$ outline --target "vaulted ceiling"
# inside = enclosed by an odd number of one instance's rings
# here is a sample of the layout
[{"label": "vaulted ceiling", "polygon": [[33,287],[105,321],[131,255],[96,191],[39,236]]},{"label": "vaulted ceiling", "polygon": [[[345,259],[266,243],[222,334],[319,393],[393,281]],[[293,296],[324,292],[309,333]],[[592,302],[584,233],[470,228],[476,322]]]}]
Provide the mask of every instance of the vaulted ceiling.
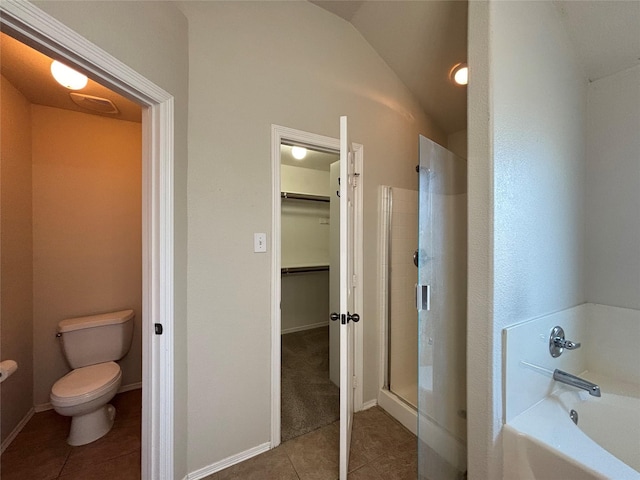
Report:
[{"label": "vaulted ceiling", "polygon": [[[425,112],[449,134],[466,128],[466,88],[453,85],[449,79],[449,71],[457,63],[467,61],[467,2],[448,0],[392,1],[354,0],[310,0],[315,4],[341,17],[352,24],[395,72],[421,104]],[[640,0],[620,1],[615,0],[597,1],[555,0],[551,2],[558,11],[586,78],[592,81],[640,64]]]}]

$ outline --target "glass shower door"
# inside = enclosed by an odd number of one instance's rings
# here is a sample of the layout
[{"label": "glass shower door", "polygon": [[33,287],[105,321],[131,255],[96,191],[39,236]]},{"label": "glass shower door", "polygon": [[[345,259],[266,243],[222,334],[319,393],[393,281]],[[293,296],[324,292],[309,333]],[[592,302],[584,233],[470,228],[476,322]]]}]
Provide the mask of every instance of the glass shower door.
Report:
[{"label": "glass shower door", "polygon": [[456,480],[464,477],[466,468],[466,342],[467,226],[467,162],[427,138],[420,136],[419,236],[417,304],[418,312],[418,479],[433,480]]}]

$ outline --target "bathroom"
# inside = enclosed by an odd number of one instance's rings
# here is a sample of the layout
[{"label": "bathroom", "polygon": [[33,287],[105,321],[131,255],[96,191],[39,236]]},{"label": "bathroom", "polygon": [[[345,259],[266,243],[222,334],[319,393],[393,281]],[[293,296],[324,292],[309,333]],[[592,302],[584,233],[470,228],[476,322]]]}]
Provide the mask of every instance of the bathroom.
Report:
[{"label": "bathroom", "polygon": [[[72,103],[65,88],[54,83],[48,71],[51,60],[2,33],[2,40],[2,327],[2,359],[14,359],[19,367],[2,385],[2,451],[7,450],[17,433],[34,414],[58,415],[51,410],[50,395],[54,383],[70,371],[57,335],[60,320],[132,308],[135,312],[132,344],[128,354],[120,362],[122,373],[120,392],[131,392],[131,398],[139,397],[142,377],[141,346],[142,285],[141,224],[141,109],[121,96],[109,95],[121,112],[116,118],[85,113],[89,111]],[[59,90],[71,106],[61,108],[44,94],[52,88]],[[68,418],[59,421],[61,433],[57,438],[62,449],[67,448]],[[140,434],[131,428],[126,434],[129,444],[137,438],[139,450]]]},{"label": "bathroom", "polygon": [[[266,222],[260,223],[256,218],[268,218],[268,210],[246,197],[239,197],[237,193],[244,190],[257,191],[257,198],[267,197],[265,181],[268,174],[258,161],[248,161],[249,158],[260,158],[260,153],[269,149],[257,141],[249,144],[249,155],[245,151],[235,152],[231,144],[240,144],[244,139],[226,129],[224,135],[211,136],[211,130],[197,127],[211,119],[211,108],[206,108],[206,112],[199,112],[198,103],[210,107],[210,77],[198,80],[200,68],[204,62],[198,55],[202,49],[197,46],[206,43],[208,50],[216,42],[204,42],[201,37],[203,28],[197,21],[193,29],[193,73],[191,81],[193,86],[193,104],[190,109],[190,123],[194,138],[189,144],[190,152],[190,192],[188,196],[191,216],[205,221],[196,222],[196,226],[190,226],[189,261],[195,272],[189,272],[190,281],[197,285],[204,281],[206,293],[190,290],[189,305],[189,321],[186,320],[186,292],[179,290],[177,294],[178,304],[181,314],[176,316],[176,330],[185,332],[184,345],[180,343],[175,370],[186,375],[175,375],[181,379],[187,378],[186,371],[189,363],[188,400],[186,393],[176,401],[176,409],[190,414],[176,414],[177,436],[180,447],[176,449],[176,471],[180,473],[176,478],[182,478],[185,472],[197,469],[233,453],[223,449],[225,444],[230,444],[228,435],[232,435],[234,451],[241,451],[256,445],[267,436],[263,432],[269,428],[261,419],[268,416],[261,402],[256,406],[252,401],[251,406],[256,408],[256,414],[251,413],[251,408],[237,408],[238,399],[250,397],[258,389],[258,398],[265,398],[264,390],[268,390],[268,382],[261,379],[267,375],[266,368],[255,370],[255,364],[264,365],[266,355],[260,352],[264,349],[258,341],[252,343],[252,351],[257,352],[244,364],[245,352],[235,354],[230,348],[225,348],[229,338],[235,339],[229,326],[211,323],[212,312],[207,311],[206,305],[210,304],[211,294],[219,285],[207,275],[213,269],[221,270],[226,284],[235,288],[225,288],[214,298],[221,302],[215,308],[230,317],[242,310],[244,314],[239,320],[243,336],[256,334],[255,339],[268,337],[267,329],[259,327],[258,321],[250,321],[257,317],[262,322],[262,314],[256,314],[254,310],[263,311],[267,308],[264,304],[268,296],[260,286],[267,283],[267,262],[261,263],[255,267],[246,260],[244,250],[239,253],[238,238],[246,239],[249,245],[254,231],[264,231]],[[488,110],[479,113],[475,109],[470,124],[470,203],[471,240],[469,261],[472,266],[469,298],[471,302],[469,330],[469,378],[470,396],[475,400],[469,403],[469,430],[470,462],[472,478],[498,478],[500,469],[493,464],[500,464],[501,454],[493,443],[498,435],[501,427],[502,400],[501,375],[502,362],[501,333],[503,327],[583,302],[585,298],[567,302],[558,302],[551,287],[538,296],[540,286],[556,279],[561,265],[565,265],[565,260],[558,260],[557,256],[549,259],[549,252],[553,251],[543,237],[539,244],[532,241],[529,246],[510,253],[511,244],[504,236],[498,238],[495,255],[497,259],[506,259],[504,264],[497,264],[497,279],[494,283],[493,267],[486,260],[487,256],[493,261],[495,247],[487,240],[493,238],[494,204],[487,201],[487,196],[501,208],[508,206],[512,195],[519,200],[511,205],[529,207],[522,213],[510,211],[504,212],[495,218],[502,231],[511,229],[513,237],[522,242],[532,231],[519,224],[510,223],[507,219],[537,218],[541,230],[546,227],[531,204],[542,200],[533,187],[526,187],[530,183],[534,185],[540,183],[529,179],[520,187],[536,201],[527,204],[527,198],[518,195],[517,189],[502,189],[495,194],[499,196],[494,200],[493,163],[494,151],[477,151],[490,138],[494,138],[492,129],[490,134],[486,119],[493,117]],[[532,47],[528,44],[521,45],[509,55],[505,51],[517,34],[516,29],[505,31],[510,20],[526,18],[540,31],[544,31],[545,25],[556,25],[556,19],[549,20],[546,15],[541,17],[539,12],[504,12],[494,5],[492,21],[502,29],[497,34],[496,41],[491,43],[492,48],[501,48],[500,55],[491,57],[482,53],[488,44],[480,42],[477,35],[483,24],[477,24],[483,17],[482,4],[474,2],[472,6],[470,43],[475,69],[474,84],[470,88],[471,106],[482,109],[483,99],[478,97],[478,89],[483,89],[488,95],[490,82],[484,67],[500,73],[494,88],[503,95],[497,118],[500,133],[509,134],[505,137],[496,136],[497,140],[520,139],[508,153],[513,153],[513,158],[522,158],[517,151],[521,146],[524,152],[531,152],[533,159],[546,152],[533,152],[533,143],[523,132],[537,131],[559,112],[540,112],[534,107],[544,104],[533,92],[544,91],[546,95],[553,95],[552,104],[563,99],[565,92],[559,93],[553,85],[558,79],[554,72],[562,72],[564,61],[552,68],[545,68],[547,74],[551,74],[553,81],[542,81],[538,78],[523,88],[517,90],[512,88],[513,73],[505,71],[508,65],[515,64],[520,71],[536,74],[538,69],[549,66],[545,59],[546,55],[537,56],[533,59],[527,58]],[[238,223],[250,225],[246,228],[239,227],[240,231],[233,239],[233,243],[222,243],[231,258],[227,262],[217,262],[210,242],[201,241],[210,233],[203,225],[210,225],[209,229],[224,232],[236,228]],[[240,171],[222,170],[211,170],[209,159],[217,154],[223,156],[217,149],[231,151],[233,159],[240,163]],[[305,116],[284,112],[278,114],[276,120],[283,124],[305,125],[308,130],[321,130],[331,133],[331,127],[319,126],[308,120],[308,112]],[[211,378],[210,364],[221,362],[232,358],[233,378],[215,378],[215,388],[207,388],[205,381]],[[75,12],[58,13],[54,6],[48,7],[67,23],[87,35],[97,22],[83,17],[77,22]],[[184,197],[176,209],[178,220],[186,224],[186,164],[180,164],[177,168],[179,193]],[[222,426],[222,434],[211,433],[220,420],[218,416],[211,413],[212,404],[223,413],[225,418],[237,410],[242,410],[248,419],[238,427],[238,415]],[[264,118],[262,104],[252,95],[246,118],[262,120],[261,128],[273,121],[272,117]],[[500,180],[508,180],[501,187],[509,186],[509,180],[530,178],[531,172],[541,174],[535,168],[537,164],[533,160],[526,164],[531,170],[511,172],[499,170],[503,175]],[[261,308],[241,309],[246,305],[245,296],[240,299],[231,294],[233,290],[246,291],[247,283],[256,294],[255,299]],[[227,197],[240,204],[232,220],[220,214],[218,205],[228,206]],[[198,447],[201,437],[216,445],[215,451],[221,450],[221,457],[214,457],[210,452]],[[539,113],[535,121],[522,125],[517,119],[527,117],[522,112],[530,109]],[[186,97],[178,95],[177,105],[183,109],[178,112],[178,117],[186,123]],[[498,167],[517,166],[510,162],[503,149],[497,148],[499,162]],[[130,63],[142,71],[153,55],[147,55],[145,59],[134,58]],[[186,155],[186,131],[178,131],[176,136],[181,145],[177,148]],[[510,104],[522,105],[523,90],[526,97],[526,104],[514,114],[510,116]],[[374,139],[367,143],[368,152],[382,151],[385,156],[392,158],[393,152],[385,151],[383,145],[379,148],[368,148]],[[186,241],[183,237],[176,251],[186,259]],[[557,216],[555,209],[557,202],[551,202],[544,217]],[[537,275],[531,283],[528,275],[538,270],[550,272],[549,276]],[[252,390],[242,390],[243,382],[237,382],[236,378],[247,378]],[[114,41],[117,47],[135,37],[124,32],[121,43]],[[184,265],[178,261],[178,267],[183,268],[176,274],[186,276]],[[139,51],[146,53],[153,50],[146,45],[141,47]],[[386,170],[375,174],[379,178],[390,175]],[[507,285],[518,286],[506,293],[503,289]],[[559,258],[569,258],[572,250],[566,247],[563,252],[570,254]],[[225,239],[220,235],[210,235],[218,242]],[[110,36],[98,27],[98,31],[110,40],[114,35]],[[257,434],[244,424],[256,425]],[[374,353],[368,355],[368,360],[378,355],[378,351],[373,349]],[[368,202],[375,204],[375,195],[368,197]],[[242,275],[238,274],[238,265],[243,265]],[[377,390],[377,382],[371,380],[370,384]],[[177,81],[178,87],[172,89],[183,95]],[[513,270],[507,276],[505,270],[510,266]],[[234,118],[232,123],[241,123],[242,119]],[[267,83],[271,86],[281,84],[273,81]],[[571,119],[565,119],[563,126],[570,123]],[[231,108],[224,108],[225,112],[236,111]],[[186,343],[190,346],[187,360]],[[105,49],[112,46],[103,41]],[[153,78],[163,78],[161,72]],[[268,105],[280,113],[277,106]],[[478,128],[487,128],[484,132],[478,132]],[[169,47],[171,43],[167,42],[160,45]],[[219,22],[215,27],[225,29]],[[514,272],[519,262],[524,263]],[[366,395],[371,398],[371,387]],[[548,162],[543,165],[548,168],[552,163]],[[373,262],[374,254],[367,257]],[[407,172],[407,176],[413,176],[414,172]],[[255,376],[250,376],[254,370],[258,372]],[[253,132],[263,132],[256,127]],[[208,216],[210,209],[216,213]],[[172,59],[179,60],[177,53]],[[206,72],[215,74],[211,68]],[[376,372],[370,376],[378,378]],[[233,81],[243,77],[235,76]],[[549,134],[550,126],[544,133]],[[222,441],[217,436],[225,436]],[[517,75],[519,82],[524,80]],[[514,125],[518,128],[505,128]],[[515,22],[519,29],[521,23]],[[176,52],[167,48],[171,54]],[[229,391],[228,397],[222,397]],[[247,442],[240,442],[247,437]],[[496,145],[504,147],[504,143]],[[556,187],[559,191],[562,185]],[[496,306],[495,316],[493,310]]]},{"label": "bathroom", "polygon": [[[479,109],[470,117],[469,138],[470,169],[469,238],[469,291],[468,386],[470,419],[493,419],[484,426],[470,430],[470,476],[489,478],[498,470],[507,478],[600,478],[611,463],[600,456],[600,466],[590,464],[584,456],[588,451],[562,453],[531,447],[538,441],[550,441],[523,429],[521,414],[553,391],[569,391],[601,404],[609,392],[603,387],[601,400],[551,379],[555,367],[577,376],[605,373],[624,382],[637,383],[638,348],[640,297],[640,227],[638,212],[640,204],[640,145],[637,134],[640,120],[638,33],[640,6],[637,2],[497,2],[489,6],[473,5],[473,15],[479,23],[490,15],[492,30],[475,36],[470,45],[470,63],[477,66],[469,99]],[[567,340],[581,343],[581,347],[553,359],[549,352],[550,331],[556,324],[565,328]],[[586,436],[578,428],[590,422],[585,412],[575,428],[566,410],[561,430],[572,431],[571,444]],[[516,452],[510,427],[530,437]],[[628,474],[619,477],[612,468],[607,478],[637,478]],[[546,426],[545,417],[539,415],[533,424]],[[625,442],[638,444],[639,438],[628,437]],[[494,438],[495,446],[487,446],[485,438]],[[543,370],[522,365],[522,360]],[[515,351],[516,370],[510,359]],[[565,442],[554,436],[556,446]],[[491,117],[489,125],[480,120]]]}]

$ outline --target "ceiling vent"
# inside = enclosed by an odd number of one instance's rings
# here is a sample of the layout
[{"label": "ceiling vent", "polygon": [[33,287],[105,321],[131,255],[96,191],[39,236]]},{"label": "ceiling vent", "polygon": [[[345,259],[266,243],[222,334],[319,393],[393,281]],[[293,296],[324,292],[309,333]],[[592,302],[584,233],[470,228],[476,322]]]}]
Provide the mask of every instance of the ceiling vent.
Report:
[{"label": "ceiling vent", "polygon": [[105,114],[117,114],[119,111],[115,104],[111,100],[84,94],[73,92],[69,94],[74,103],[83,108]]}]

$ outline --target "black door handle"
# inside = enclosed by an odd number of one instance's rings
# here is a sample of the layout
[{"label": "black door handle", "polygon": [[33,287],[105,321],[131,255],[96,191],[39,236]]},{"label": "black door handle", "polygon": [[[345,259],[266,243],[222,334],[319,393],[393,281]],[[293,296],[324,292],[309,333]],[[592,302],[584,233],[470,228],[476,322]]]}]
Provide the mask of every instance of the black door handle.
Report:
[{"label": "black door handle", "polygon": [[338,313],[333,312],[333,313],[330,314],[330,318],[332,321],[336,321],[339,320],[340,316]]},{"label": "black door handle", "polygon": [[352,314],[349,314],[348,312],[347,317],[347,321],[352,321],[356,323],[359,322],[360,318],[361,317],[357,314],[356,313]]}]

